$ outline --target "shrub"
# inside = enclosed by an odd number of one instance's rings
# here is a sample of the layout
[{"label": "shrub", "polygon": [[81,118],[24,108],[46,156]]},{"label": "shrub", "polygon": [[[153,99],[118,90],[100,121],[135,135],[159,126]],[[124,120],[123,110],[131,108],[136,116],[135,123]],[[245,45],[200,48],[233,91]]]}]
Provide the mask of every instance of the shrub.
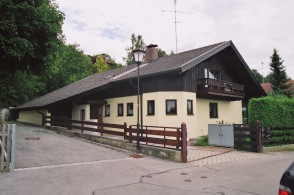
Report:
[{"label": "shrub", "polygon": [[285,129],[285,128],[289,129],[294,128],[294,98],[280,97],[266,96],[268,97],[258,98],[254,98],[249,101],[248,110],[248,120],[250,125],[255,125],[256,120],[259,120],[263,126],[269,126],[272,128]]},{"label": "shrub", "polygon": [[271,130],[270,132],[270,136],[267,140],[267,138],[264,138],[264,142],[263,140],[265,146],[285,145],[288,144],[294,144],[294,130]]},{"label": "shrub", "polygon": [[208,146],[208,135],[204,136],[202,136],[198,139],[196,141],[195,145],[198,146]]}]

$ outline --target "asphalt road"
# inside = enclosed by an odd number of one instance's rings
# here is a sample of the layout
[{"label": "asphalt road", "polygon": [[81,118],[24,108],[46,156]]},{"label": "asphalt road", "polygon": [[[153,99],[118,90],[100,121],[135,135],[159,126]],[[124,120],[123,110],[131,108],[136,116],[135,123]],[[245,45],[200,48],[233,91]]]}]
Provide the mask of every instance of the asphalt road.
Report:
[{"label": "asphalt road", "polygon": [[[115,150],[80,140],[56,134],[38,127],[34,127],[18,126],[16,136],[18,142],[16,146],[16,172],[10,173],[0,174],[0,194],[27,195],[72,194],[70,195],[93,194],[169,194],[223,194],[227,195],[244,194],[262,194],[269,195],[278,193],[279,180],[283,171],[294,159],[294,152],[277,153],[273,153],[266,155],[261,155],[250,159],[234,160],[226,162],[211,161],[211,163],[204,165],[199,161],[195,161],[187,164],[178,163],[147,157],[135,159],[129,157],[130,153],[122,151]],[[25,140],[29,137],[41,138],[37,140]]]}]

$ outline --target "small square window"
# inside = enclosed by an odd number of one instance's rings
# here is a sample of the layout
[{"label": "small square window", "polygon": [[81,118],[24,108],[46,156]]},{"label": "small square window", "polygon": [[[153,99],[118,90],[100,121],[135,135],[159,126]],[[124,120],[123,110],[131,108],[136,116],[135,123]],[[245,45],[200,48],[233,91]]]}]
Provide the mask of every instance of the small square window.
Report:
[{"label": "small square window", "polygon": [[133,103],[127,103],[127,116],[133,116]]},{"label": "small square window", "polygon": [[147,103],[147,115],[155,115],[155,101],[153,100],[148,100]]},{"label": "small square window", "polygon": [[187,100],[187,114],[189,115],[193,115],[193,100]]},{"label": "small square window", "polygon": [[209,103],[210,114],[210,118],[218,118],[218,104],[216,103]]},{"label": "small square window", "polygon": [[118,116],[123,116],[124,111],[123,110],[123,104],[118,104]]},{"label": "small square window", "polygon": [[175,100],[166,100],[166,114],[169,115],[177,115],[177,101]]},{"label": "small square window", "polygon": [[105,105],[105,116],[110,116],[110,105],[108,104],[109,105]]}]

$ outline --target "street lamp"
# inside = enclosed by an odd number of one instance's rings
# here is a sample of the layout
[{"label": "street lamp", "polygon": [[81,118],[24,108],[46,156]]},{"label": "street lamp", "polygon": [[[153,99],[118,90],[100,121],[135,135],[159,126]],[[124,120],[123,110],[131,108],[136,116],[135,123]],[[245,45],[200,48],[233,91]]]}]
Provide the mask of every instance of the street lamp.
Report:
[{"label": "street lamp", "polygon": [[145,51],[137,49],[138,50],[133,50],[134,61],[136,62],[137,66],[137,98],[137,138],[137,143],[136,148],[138,153],[140,151],[139,138],[139,129],[140,125],[139,118],[139,114],[140,98],[140,80],[139,67],[142,62],[144,57]]}]

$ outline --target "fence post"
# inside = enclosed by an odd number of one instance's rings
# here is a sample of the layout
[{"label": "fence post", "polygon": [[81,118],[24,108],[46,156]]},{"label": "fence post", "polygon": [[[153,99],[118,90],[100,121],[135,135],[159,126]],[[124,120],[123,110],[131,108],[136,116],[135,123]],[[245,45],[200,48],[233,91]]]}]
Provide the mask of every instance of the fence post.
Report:
[{"label": "fence post", "polygon": [[6,138],[5,137],[5,128],[6,130],[5,126],[7,125],[3,124],[3,126],[1,123],[2,135],[2,139],[0,141],[2,142],[1,145],[1,166],[0,171],[3,172],[4,170],[5,164],[4,166],[5,162],[5,144],[6,146],[5,142]]},{"label": "fence post", "polygon": [[258,144],[257,148],[257,152],[261,153],[263,151],[262,144],[262,128],[259,120],[257,120],[256,123],[257,137],[257,144]]},{"label": "fence post", "polygon": [[127,134],[127,124],[128,123],[124,122],[124,140],[126,140]]},{"label": "fence post", "polygon": [[186,125],[187,124],[183,123],[181,125],[181,145],[182,161],[183,163],[187,163],[187,132]]},{"label": "fence post", "polygon": [[10,124],[8,124],[7,127],[7,138],[6,151],[7,155],[6,162],[6,171],[9,171],[11,159],[11,131],[12,127],[11,129],[12,125]]},{"label": "fence post", "polygon": [[15,138],[16,124],[12,124],[12,128],[11,141],[11,158],[10,167],[9,167],[11,172],[14,171],[15,161]]},{"label": "fence post", "polygon": [[82,122],[81,133],[83,133],[84,121],[83,119]]},{"label": "fence post", "polygon": [[132,128],[133,127],[129,126],[130,131],[129,132],[129,143],[132,143]]}]

